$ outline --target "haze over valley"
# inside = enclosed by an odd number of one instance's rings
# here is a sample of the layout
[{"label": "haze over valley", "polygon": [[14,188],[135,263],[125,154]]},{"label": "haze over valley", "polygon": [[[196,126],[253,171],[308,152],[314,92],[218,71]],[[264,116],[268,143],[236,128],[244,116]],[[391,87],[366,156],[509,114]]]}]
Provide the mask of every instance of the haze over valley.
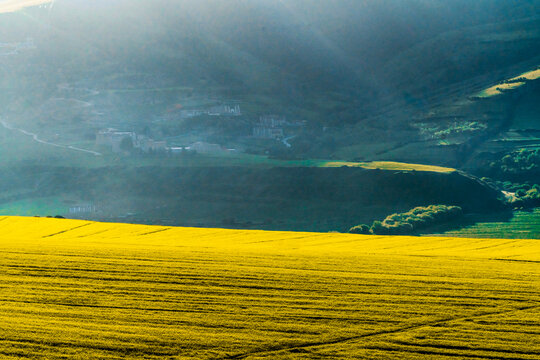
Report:
[{"label": "haze over valley", "polygon": [[[486,1],[339,1],[337,5],[306,0],[160,1],[94,1],[60,0],[52,2],[16,2],[0,2],[0,91],[0,164],[4,182],[0,205],[6,214],[72,217],[99,220],[156,224],[310,231],[347,231],[353,226],[381,221],[393,213],[404,213],[418,206],[443,205],[462,207],[466,218],[448,227],[454,231],[480,223],[535,223],[534,208],[538,204],[539,90],[540,7],[538,1],[502,2]],[[461,194],[470,194],[477,185],[498,206],[472,207],[457,196],[447,200],[440,194],[454,187]],[[373,187],[365,185],[382,177],[386,180]],[[313,187],[307,194],[289,190]],[[539,237],[533,225],[526,236]],[[443,174],[435,166],[451,169]]]},{"label": "haze over valley", "polygon": [[0,359],[273,359],[533,360],[540,355],[540,0],[0,0]]}]

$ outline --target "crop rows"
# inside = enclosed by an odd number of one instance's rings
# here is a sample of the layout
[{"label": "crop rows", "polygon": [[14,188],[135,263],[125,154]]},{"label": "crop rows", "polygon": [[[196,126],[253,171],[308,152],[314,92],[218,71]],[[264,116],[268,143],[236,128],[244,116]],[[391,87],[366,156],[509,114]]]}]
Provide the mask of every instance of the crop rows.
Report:
[{"label": "crop rows", "polygon": [[393,237],[171,228],[34,218],[0,218],[0,358],[90,359],[151,358],[160,359],[362,358],[371,359],[406,358],[536,359],[540,357],[540,242],[533,240],[505,240]]}]

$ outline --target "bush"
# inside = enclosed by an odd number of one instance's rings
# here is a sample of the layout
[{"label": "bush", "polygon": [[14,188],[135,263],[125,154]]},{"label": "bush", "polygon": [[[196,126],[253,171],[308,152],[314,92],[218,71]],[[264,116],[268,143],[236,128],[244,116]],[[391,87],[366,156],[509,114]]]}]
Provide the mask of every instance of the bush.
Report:
[{"label": "bush", "polygon": [[383,233],[385,229],[382,225],[382,222],[380,221],[374,221],[370,229],[370,232],[374,234],[381,234]]},{"label": "bush", "polygon": [[518,197],[522,197],[526,196],[526,191],[523,189],[518,189],[520,190],[516,191],[515,195]]},{"label": "bush", "polygon": [[522,189],[518,190],[515,194],[517,198],[511,204],[515,206],[531,207],[535,207],[540,206],[540,191],[537,185],[533,187],[526,191]]},{"label": "bush", "polygon": [[505,155],[499,160],[492,163],[491,167],[499,170],[503,173],[513,173],[513,174],[526,172],[537,171],[540,169],[540,149],[533,150],[527,149],[519,149],[521,150],[514,151]]},{"label": "bush", "polygon": [[525,183],[523,184],[507,182],[497,182],[497,185],[502,189],[508,192],[514,193],[514,197],[510,199],[508,203],[513,206],[522,207],[535,207],[540,206],[540,185],[536,184],[532,184]]},{"label": "bush", "polygon": [[368,225],[362,224],[357,226],[356,226],[349,229],[349,233],[356,234],[370,234],[370,228]]},{"label": "bush", "polygon": [[[442,223],[454,220],[462,215],[462,209],[457,206],[435,205],[431,205],[426,207],[417,207],[405,213],[396,213],[388,216],[382,221],[374,221],[369,231],[371,234],[386,235],[400,235],[409,234],[417,230],[425,228]],[[364,234],[368,233],[368,225],[360,225],[354,227],[349,230],[350,233]],[[531,190],[531,196],[540,196],[539,190]]]}]

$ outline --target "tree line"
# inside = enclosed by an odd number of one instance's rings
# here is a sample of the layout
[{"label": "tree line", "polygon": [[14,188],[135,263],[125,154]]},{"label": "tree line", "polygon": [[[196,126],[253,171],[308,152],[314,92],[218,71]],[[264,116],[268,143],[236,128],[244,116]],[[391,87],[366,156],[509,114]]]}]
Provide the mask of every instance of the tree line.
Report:
[{"label": "tree line", "polygon": [[394,235],[403,235],[412,233],[417,230],[424,229],[439,224],[455,220],[463,215],[462,208],[458,206],[436,205],[430,205],[426,207],[416,207],[409,211],[404,213],[397,213],[389,215],[382,221],[374,221],[371,226],[363,224],[352,227],[349,231],[350,233],[359,234]]}]

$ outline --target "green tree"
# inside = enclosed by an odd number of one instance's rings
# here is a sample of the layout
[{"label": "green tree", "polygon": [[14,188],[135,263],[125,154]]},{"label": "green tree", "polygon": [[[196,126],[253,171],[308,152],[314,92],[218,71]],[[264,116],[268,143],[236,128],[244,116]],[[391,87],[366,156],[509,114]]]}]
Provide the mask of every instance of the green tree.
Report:
[{"label": "green tree", "polygon": [[349,233],[356,234],[370,234],[370,228],[368,225],[362,224],[361,225],[355,226],[349,229]]},{"label": "green tree", "polygon": [[125,136],[121,141],[120,145],[120,149],[127,152],[131,152],[133,149],[133,142],[131,137]]}]

